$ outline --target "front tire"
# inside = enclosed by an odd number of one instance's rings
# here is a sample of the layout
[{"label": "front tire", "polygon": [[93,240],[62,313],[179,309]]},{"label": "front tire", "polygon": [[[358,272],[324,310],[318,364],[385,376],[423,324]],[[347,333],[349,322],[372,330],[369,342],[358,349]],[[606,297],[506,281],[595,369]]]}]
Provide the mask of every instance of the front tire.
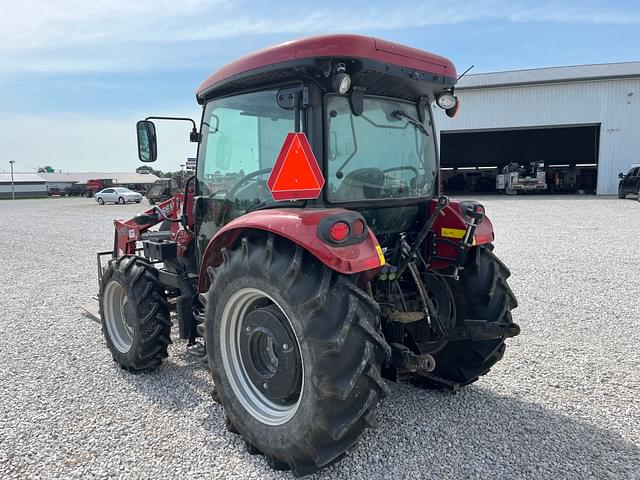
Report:
[{"label": "front tire", "polygon": [[103,331],[107,345],[112,354],[113,359],[124,369],[135,372],[152,369],[160,365],[163,359],[168,356],[167,348],[170,343],[171,324],[168,304],[163,286],[159,282],[157,270],[143,258],[132,256],[126,256],[111,261],[102,278],[100,293],[100,311]]},{"label": "front tire", "polygon": [[[460,274],[459,280],[446,279],[454,306],[456,325],[462,327],[465,320],[495,322],[519,328],[512,321],[511,310],[517,307],[517,301],[506,281],[511,271],[492,253],[493,245],[474,248],[469,255],[464,269]],[[437,376],[462,386],[475,382],[481,376],[489,372],[490,368],[502,358],[505,350],[505,337],[495,340],[475,341],[467,340],[450,342],[441,351],[434,355],[436,362],[436,368],[432,373]]]},{"label": "front tire", "polygon": [[[390,349],[379,332],[379,306],[349,278],[327,268],[299,246],[271,234],[267,236],[243,237],[232,251],[224,249],[222,265],[207,270],[212,282],[206,297],[205,336],[209,363],[218,396],[225,409],[230,429],[244,437],[250,452],[264,454],[272,467],[279,469],[292,469],[297,476],[311,473],[342,458],[356,444],[366,428],[375,425],[374,411],[379,399],[387,393],[387,387],[380,375],[380,365],[390,355]],[[259,346],[252,351],[251,344]]]},{"label": "front tire", "polygon": [[123,197],[119,197],[118,200],[118,204],[122,204],[121,205],[125,204],[125,201]]},{"label": "front tire", "polygon": [[623,193],[623,191],[622,186],[619,186],[618,191],[618,198],[620,199],[624,199],[626,198],[626,194]]},{"label": "front tire", "polygon": [[100,196],[97,200],[98,204],[100,205],[104,205],[104,203],[105,203],[103,198],[101,197]]}]

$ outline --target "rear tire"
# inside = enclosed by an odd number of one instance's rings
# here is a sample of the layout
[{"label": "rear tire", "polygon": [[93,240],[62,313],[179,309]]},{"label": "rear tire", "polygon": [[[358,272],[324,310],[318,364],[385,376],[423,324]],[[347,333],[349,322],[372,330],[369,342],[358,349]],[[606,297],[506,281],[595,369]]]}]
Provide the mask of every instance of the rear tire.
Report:
[{"label": "rear tire", "polygon": [[125,204],[125,201],[123,197],[119,197],[118,200],[118,204]]},{"label": "rear tire", "polygon": [[167,348],[170,343],[171,320],[164,289],[158,279],[158,272],[152,265],[142,258],[133,256],[126,256],[111,261],[102,278],[100,293],[100,311],[103,331],[107,345],[115,361],[124,369],[135,372],[152,369],[160,365],[163,359],[168,356]]},{"label": "rear tire", "polygon": [[[355,446],[365,429],[375,425],[375,407],[388,388],[380,376],[380,364],[389,357],[390,350],[379,330],[379,306],[348,277],[330,270],[301,248],[282,238],[271,235],[242,238],[232,250],[223,249],[223,263],[215,268],[209,267],[207,272],[212,282],[206,295],[205,334],[208,358],[218,397],[226,410],[228,429],[243,436],[251,453],[262,453],[274,469],[291,469],[297,475],[309,474],[340,459]],[[297,363],[274,341],[271,348],[277,358],[272,376],[256,377],[257,366],[256,355],[237,356],[231,345],[251,344],[269,323],[251,323],[252,314],[268,311],[277,314],[280,323],[290,330],[297,344]],[[277,378],[281,368],[300,373],[300,382],[287,391],[288,397],[270,397],[270,378]],[[236,328],[228,328],[232,319]]]},{"label": "rear tire", "polygon": [[[455,321],[458,326],[464,326],[464,319],[481,320],[506,324],[513,324],[511,310],[517,307],[517,301],[506,281],[511,272],[492,252],[493,246],[481,246],[473,249],[470,253],[467,263],[461,273],[458,281],[447,279],[455,307]],[[470,384],[489,371],[492,366],[502,358],[506,347],[503,338],[494,340],[476,341],[467,340],[451,342],[434,356],[436,361],[436,368],[432,373],[462,386]]]}]

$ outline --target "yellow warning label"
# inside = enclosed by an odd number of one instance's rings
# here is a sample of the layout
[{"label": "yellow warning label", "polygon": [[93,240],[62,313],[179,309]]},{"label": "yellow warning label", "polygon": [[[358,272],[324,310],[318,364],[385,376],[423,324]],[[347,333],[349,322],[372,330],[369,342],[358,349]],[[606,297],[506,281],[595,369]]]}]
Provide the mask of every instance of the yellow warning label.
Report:
[{"label": "yellow warning label", "polygon": [[461,239],[464,237],[466,230],[462,229],[450,228],[444,228],[444,226],[441,230],[441,236],[443,237],[447,237],[452,238]]},{"label": "yellow warning label", "polygon": [[384,254],[380,245],[376,245],[376,251],[377,251],[380,262],[380,265],[384,265],[385,263],[385,259]]}]

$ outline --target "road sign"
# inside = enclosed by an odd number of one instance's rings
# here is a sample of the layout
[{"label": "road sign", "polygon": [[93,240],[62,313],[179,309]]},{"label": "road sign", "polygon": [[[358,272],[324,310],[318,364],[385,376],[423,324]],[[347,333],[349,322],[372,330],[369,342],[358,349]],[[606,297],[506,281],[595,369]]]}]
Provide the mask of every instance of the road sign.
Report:
[{"label": "road sign", "polygon": [[186,170],[189,171],[195,171],[196,169],[196,158],[187,158],[186,163]]},{"label": "road sign", "polygon": [[286,138],[267,182],[273,198],[278,201],[285,200],[315,199],[319,196],[325,181],[316,159],[312,151],[305,133],[289,133]]}]

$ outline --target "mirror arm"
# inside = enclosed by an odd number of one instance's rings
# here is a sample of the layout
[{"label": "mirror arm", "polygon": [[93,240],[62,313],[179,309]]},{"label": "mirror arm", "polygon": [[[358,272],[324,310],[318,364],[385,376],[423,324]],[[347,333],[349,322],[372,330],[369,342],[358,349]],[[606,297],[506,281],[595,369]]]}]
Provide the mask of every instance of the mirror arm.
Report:
[{"label": "mirror arm", "polygon": [[192,129],[190,133],[190,141],[193,143],[198,143],[200,140],[200,135],[197,130],[197,126],[194,120],[190,118],[186,117],[181,117],[159,116],[150,116],[144,119],[147,120],[168,120],[187,121],[192,124]]}]

